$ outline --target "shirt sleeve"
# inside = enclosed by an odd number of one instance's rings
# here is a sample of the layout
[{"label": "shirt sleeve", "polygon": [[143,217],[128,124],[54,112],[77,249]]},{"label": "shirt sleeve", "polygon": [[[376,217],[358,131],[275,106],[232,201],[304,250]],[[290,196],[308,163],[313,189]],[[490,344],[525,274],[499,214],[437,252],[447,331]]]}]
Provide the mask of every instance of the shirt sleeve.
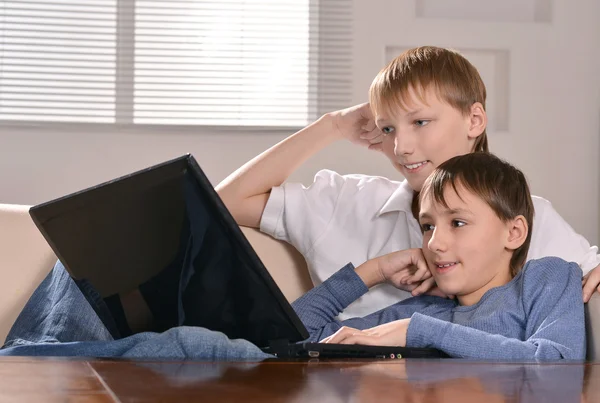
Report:
[{"label": "shirt sleeve", "polygon": [[574,231],[574,229],[562,218],[549,201],[539,197],[532,197],[534,204],[535,212],[531,244],[527,259],[537,259],[549,256],[556,256],[568,261],[576,262],[581,268],[585,275],[600,264],[600,257],[597,246],[591,246],[589,242],[582,236]]},{"label": "shirt sleeve", "polygon": [[407,333],[407,345],[414,347],[433,347],[444,351],[453,357],[486,359],[551,360],[567,359],[576,360],[585,360],[585,329],[581,282],[581,270],[575,263],[567,263],[557,258],[547,258],[532,262],[533,266],[524,274],[523,285],[523,302],[526,318],[525,341],[487,332],[448,322],[416,313],[411,318]]},{"label": "shirt sleeve", "polygon": [[309,341],[319,341],[331,335],[344,326],[362,330],[400,319],[409,318],[415,312],[421,310],[430,305],[435,305],[439,297],[422,296],[405,300],[364,317],[357,317],[341,321],[336,318],[346,307],[366,293],[368,288],[356,273],[353,265],[349,263],[321,284],[317,286],[291,304],[310,334]]},{"label": "shirt sleeve", "polygon": [[329,170],[321,170],[316,175],[312,184],[308,188],[299,183],[286,183],[281,186],[272,188],[270,195],[261,218],[260,227],[261,231],[275,238],[292,244],[305,256],[326,229],[332,217],[346,181],[345,177]]}]

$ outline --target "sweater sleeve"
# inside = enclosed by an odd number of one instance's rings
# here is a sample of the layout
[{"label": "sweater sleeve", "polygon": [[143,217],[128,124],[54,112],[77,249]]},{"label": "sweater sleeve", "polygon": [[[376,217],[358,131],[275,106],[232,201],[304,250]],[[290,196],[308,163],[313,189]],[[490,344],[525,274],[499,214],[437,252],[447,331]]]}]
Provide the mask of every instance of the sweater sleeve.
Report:
[{"label": "sweater sleeve", "polygon": [[567,359],[576,360],[585,360],[585,330],[581,283],[582,270],[574,263],[569,263],[554,257],[550,257],[531,262],[523,276],[522,289],[523,305],[526,317],[525,330],[525,339],[521,340],[487,332],[415,313],[411,318],[407,333],[407,345],[414,347],[431,347],[440,349],[454,357],[486,359],[551,360]]},{"label": "sweater sleeve", "polygon": [[366,293],[368,289],[362,280],[356,273],[353,265],[349,263],[321,284],[314,288],[292,303],[292,306],[307,329],[310,335],[308,341],[319,341],[333,334],[343,326],[364,330],[378,325],[400,319],[409,318],[412,314],[429,306],[437,306],[442,298],[429,296],[416,297],[405,300],[364,317],[353,318],[342,321],[336,318],[346,307]]}]

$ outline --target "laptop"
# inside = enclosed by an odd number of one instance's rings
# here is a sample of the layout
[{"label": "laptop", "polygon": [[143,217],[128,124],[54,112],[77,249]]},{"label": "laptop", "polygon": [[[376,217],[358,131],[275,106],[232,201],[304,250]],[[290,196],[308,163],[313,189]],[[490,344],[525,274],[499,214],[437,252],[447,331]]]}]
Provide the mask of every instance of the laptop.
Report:
[{"label": "laptop", "polygon": [[[310,335],[261,261],[192,155],[188,154],[96,186],[32,207],[29,214],[55,253],[73,278],[88,281],[104,299],[151,283],[160,284],[161,300],[169,326],[199,326],[224,333],[232,339],[244,338],[279,358],[441,358],[447,356],[437,349],[384,346],[342,345],[304,342]],[[162,283],[161,277],[167,272],[177,280]]]}]

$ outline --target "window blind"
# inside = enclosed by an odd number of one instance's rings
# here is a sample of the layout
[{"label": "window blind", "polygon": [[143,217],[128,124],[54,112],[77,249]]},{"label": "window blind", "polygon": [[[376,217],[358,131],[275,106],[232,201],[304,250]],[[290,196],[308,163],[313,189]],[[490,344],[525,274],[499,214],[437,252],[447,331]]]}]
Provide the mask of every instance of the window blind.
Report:
[{"label": "window blind", "polygon": [[346,106],[350,102],[352,57],[351,0],[85,0],[7,0],[0,3],[0,122],[69,122],[159,125],[255,126],[262,127],[304,126],[324,112]]},{"label": "window blind", "polygon": [[83,2],[74,0],[48,1],[1,1],[0,30],[0,119],[7,120],[113,123],[115,115],[116,41],[116,0],[87,0]]}]

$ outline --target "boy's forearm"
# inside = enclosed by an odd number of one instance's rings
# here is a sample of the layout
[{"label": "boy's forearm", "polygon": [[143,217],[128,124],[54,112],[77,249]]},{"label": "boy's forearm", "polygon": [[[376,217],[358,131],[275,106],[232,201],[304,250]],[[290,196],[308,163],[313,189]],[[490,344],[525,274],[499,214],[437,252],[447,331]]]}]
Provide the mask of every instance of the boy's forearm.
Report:
[{"label": "boy's forearm", "polygon": [[[311,340],[315,341],[332,334],[341,327],[341,322],[336,318],[346,307],[366,293],[368,289],[357,276],[353,266],[349,264],[326,280],[321,284],[312,289],[292,303],[293,308],[311,335]],[[378,323],[373,323],[372,326]]]},{"label": "boy's forearm", "polygon": [[317,152],[341,138],[334,129],[332,117],[327,114],[303,129],[275,145],[251,160],[235,171],[215,187],[217,191],[236,220],[238,224],[257,228],[271,188],[282,184],[300,165]]},{"label": "boy's forearm", "polygon": [[536,334],[529,339],[524,341],[480,330],[415,313],[412,317],[407,333],[407,347],[436,348],[443,351],[456,358],[496,359],[541,360],[584,359],[583,350],[578,346],[585,345],[584,340],[580,340],[574,331],[575,336],[566,335],[564,329],[571,329],[567,327],[559,327],[546,334]]},{"label": "boy's forearm", "polygon": [[385,279],[381,273],[380,266],[380,258],[375,258],[367,261],[355,269],[356,274],[358,275],[368,288],[370,288],[374,286],[385,282]]}]

